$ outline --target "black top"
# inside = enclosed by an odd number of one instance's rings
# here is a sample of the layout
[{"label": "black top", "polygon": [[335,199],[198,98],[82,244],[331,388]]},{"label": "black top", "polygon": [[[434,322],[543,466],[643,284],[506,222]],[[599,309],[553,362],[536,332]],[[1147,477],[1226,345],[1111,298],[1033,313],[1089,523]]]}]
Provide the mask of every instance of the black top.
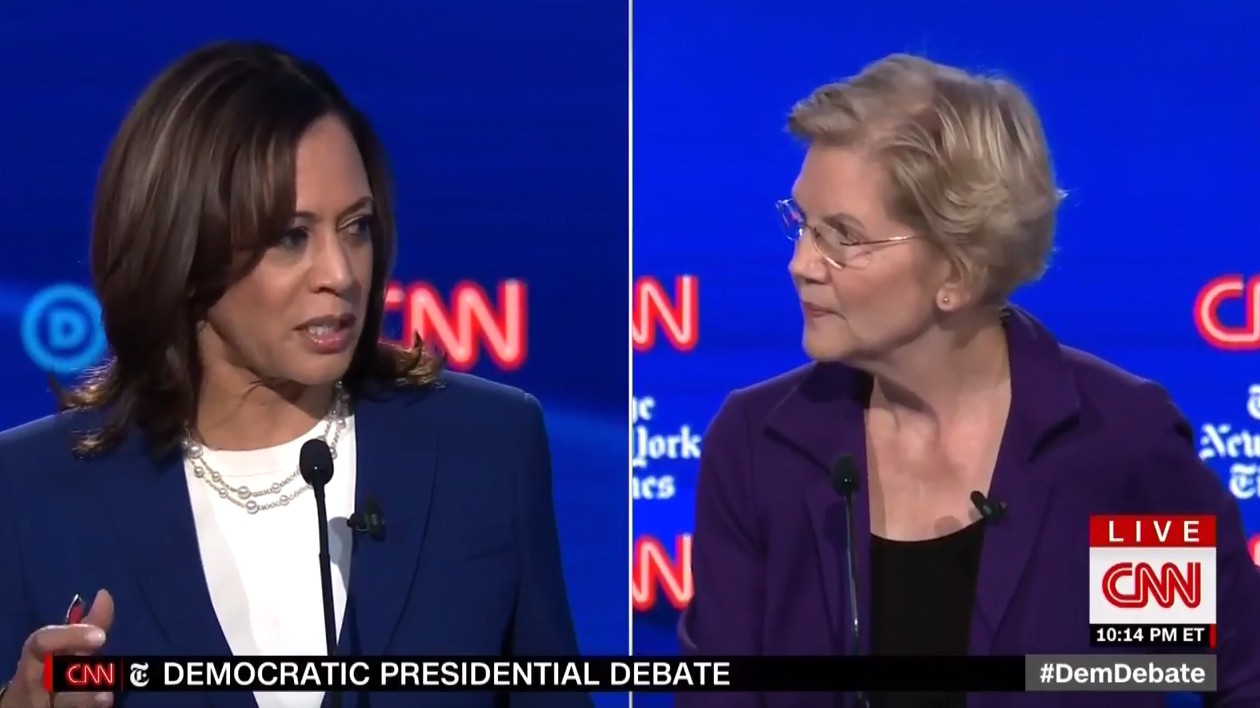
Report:
[{"label": "black top", "polygon": [[[971,619],[984,533],[984,522],[979,522],[943,537],[922,541],[905,542],[873,537],[871,552],[872,624],[870,635],[872,655],[965,655],[968,650]],[[871,708],[966,708],[966,696],[961,693],[876,693],[870,696]],[[907,684],[914,683],[914,677],[907,677]]]}]

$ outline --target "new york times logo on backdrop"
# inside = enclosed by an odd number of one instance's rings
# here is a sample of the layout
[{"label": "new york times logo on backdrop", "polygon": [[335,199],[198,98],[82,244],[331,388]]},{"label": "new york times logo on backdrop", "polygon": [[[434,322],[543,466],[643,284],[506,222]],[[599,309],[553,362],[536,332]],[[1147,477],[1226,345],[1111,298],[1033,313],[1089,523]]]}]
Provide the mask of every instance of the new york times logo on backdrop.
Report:
[{"label": "new york times logo on backdrop", "polygon": [[657,412],[657,399],[652,396],[632,398],[632,437],[633,499],[638,500],[662,500],[672,498],[676,492],[675,476],[667,473],[653,474],[651,470],[653,463],[660,461],[697,461],[700,456],[701,437],[686,423],[671,428],[669,433],[661,433],[653,426]]},{"label": "new york times logo on backdrop", "polygon": [[[1229,490],[1240,500],[1254,500],[1260,492],[1256,482],[1260,466],[1260,433],[1233,422],[1207,422],[1200,427],[1200,458],[1213,467],[1219,474],[1227,475]],[[1248,386],[1245,404],[1241,406],[1252,421],[1260,421],[1260,383]],[[1230,416],[1236,420],[1242,416]]]},{"label": "new york times logo on backdrop", "polygon": [[[431,285],[424,282],[390,283],[385,292],[387,325],[401,319],[400,332],[417,332],[423,340],[443,352],[450,367],[457,370],[471,369],[485,353],[500,370],[513,371],[524,365],[528,350],[527,285],[521,280],[506,279],[497,283],[496,298],[492,299],[481,285],[467,281],[457,284],[445,298]],[[20,325],[21,338],[28,356],[37,367],[51,373],[63,375],[74,374],[100,362],[108,347],[101,323],[101,308],[93,293],[83,286],[70,283],[58,283],[41,290],[26,305]]]},{"label": "new york times logo on backdrop", "polygon": [[[1193,319],[1202,338],[1213,347],[1229,351],[1252,351],[1260,349],[1260,277],[1245,278],[1241,274],[1218,276],[1200,290],[1194,304]],[[1229,324],[1229,321],[1242,321],[1241,325]]]}]

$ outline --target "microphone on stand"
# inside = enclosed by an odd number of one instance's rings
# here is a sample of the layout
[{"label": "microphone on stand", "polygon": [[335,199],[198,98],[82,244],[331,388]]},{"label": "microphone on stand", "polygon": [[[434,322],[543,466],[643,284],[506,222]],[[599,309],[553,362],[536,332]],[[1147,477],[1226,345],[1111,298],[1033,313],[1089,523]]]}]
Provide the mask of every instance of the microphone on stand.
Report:
[{"label": "microphone on stand", "polygon": [[[833,487],[844,499],[847,528],[845,536],[845,552],[847,569],[848,599],[849,613],[851,620],[851,645],[849,655],[854,656],[860,655],[862,650],[860,621],[857,591],[857,577],[855,541],[854,496],[859,487],[859,479],[856,465],[852,456],[846,454],[838,457],[833,464],[831,472],[831,479]],[[865,693],[858,691],[856,695],[857,705],[861,708],[870,708]]]},{"label": "microphone on stand", "polygon": [[[333,461],[331,451],[323,439],[312,439],[303,444],[299,457],[299,468],[302,478],[310,485],[315,499],[318,521],[319,556],[327,653],[330,658],[336,654],[337,634],[332,585],[331,562],[329,543],[326,486],[333,476]],[[333,708],[341,708],[341,695],[334,690],[331,694]]]}]

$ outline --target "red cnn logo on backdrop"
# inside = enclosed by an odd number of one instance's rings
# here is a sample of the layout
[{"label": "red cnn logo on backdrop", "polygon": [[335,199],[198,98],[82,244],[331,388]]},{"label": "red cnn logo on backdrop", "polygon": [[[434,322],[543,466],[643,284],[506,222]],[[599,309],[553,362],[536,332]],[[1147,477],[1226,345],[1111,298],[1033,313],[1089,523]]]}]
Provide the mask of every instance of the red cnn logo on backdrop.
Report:
[{"label": "red cnn logo on backdrop", "polygon": [[[1203,339],[1216,348],[1235,351],[1260,349],[1260,277],[1252,277],[1249,281],[1241,275],[1225,275],[1212,280],[1201,289],[1194,304],[1194,322]],[[1222,321],[1220,313],[1223,304],[1232,301],[1242,301],[1243,324],[1227,324]]]},{"label": "red cnn logo on backdrop", "polygon": [[453,369],[466,370],[475,367],[484,352],[500,370],[513,371],[523,367],[527,357],[528,321],[527,286],[522,280],[508,279],[498,283],[497,297],[492,299],[479,284],[469,281],[459,283],[452,288],[448,299],[429,283],[415,282],[405,286],[398,282],[391,282],[385,290],[385,312],[401,314],[403,338],[398,342],[409,347],[417,333],[427,345],[433,345],[445,355],[446,361]]},{"label": "red cnn logo on backdrop", "polygon": [[634,611],[643,612],[654,608],[662,595],[676,611],[685,609],[694,595],[694,584],[691,568],[692,534],[679,534],[675,540],[673,558],[662,541],[646,534],[635,540],[632,574],[632,604]]},{"label": "red cnn logo on backdrop", "polygon": [[1216,519],[1210,516],[1125,515],[1098,515],[1090,518],[1090,625],[1216,625]]},{"label": "red cnn logo on backdrop", "polygon": [[635,281],[633,288],[633,302],[631,318],[631,330],[634,352],[649,352],[657,346],[659,335],[673,348],[681,352],[688,352],[694,349],[699,340],[699,278],[692,275],[682,275],[675,278],[672,295],[658,278],[644,275]]}]

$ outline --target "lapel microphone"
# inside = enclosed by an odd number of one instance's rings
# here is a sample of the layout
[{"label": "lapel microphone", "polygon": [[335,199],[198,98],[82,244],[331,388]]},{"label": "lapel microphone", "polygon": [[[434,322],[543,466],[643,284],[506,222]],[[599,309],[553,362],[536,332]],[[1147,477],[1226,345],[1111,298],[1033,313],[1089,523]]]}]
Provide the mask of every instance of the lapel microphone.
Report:
[{"label": "lapel microphone", "polygon": [[[315,499],[318,519],[319,557],[327,653],[330,658],[336,654],[337,637],[332,586],[326,487],[333,474],[333,461],[330,448],[323,439],[312,439],[304,443],[299,453],[299,468],[302,478],[310,485]],[[333,708],[341,708],[341,694],[333,690],[331,698]]]},{"label": "lapel microphone", "polygon": [[[845,550],[847,573],[848,597],[848,607],[851,620],[851,630],[849,656],[858,656],[862,653],[859,607],[857,591],[857,577],[855,540],[854,495],[859,487],[859,476],[853,457],[844,453],[836,459],[831,470],[831,482],[835,491],[843,497],[846,519]],[[856,700],[859,708],[869,708],[865,692],[856,692]]]},{"label": "lapel microphone", "polygon": [[384,539],[385,531],[385,517],[378,501],[370,497],[364,499],[362,509],[354,512],[346,521],[347,526],[354,532],[358,534],[366,534],[372,541],[380,541]]},{"label": "lapel microphone", "polygon": [[1006,512],[1006,504],[1003,502],[991,500],[979,491],[972,491],[970,495],[970,501],[980,514],[984,522],[989,523],[996,524],[1002,519]]}]

